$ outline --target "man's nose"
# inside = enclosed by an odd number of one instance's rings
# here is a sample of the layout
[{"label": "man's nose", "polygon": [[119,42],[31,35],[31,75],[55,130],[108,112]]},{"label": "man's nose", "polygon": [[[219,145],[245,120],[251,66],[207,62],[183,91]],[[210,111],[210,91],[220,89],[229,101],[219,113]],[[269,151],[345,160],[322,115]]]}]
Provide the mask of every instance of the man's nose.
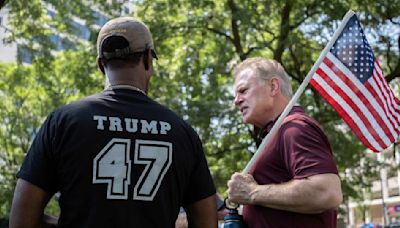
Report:
[{"label": "man's nose", "polygon": [[236,106],[240,104],[243,100],[241,96],[239,95],[241,94],[236,94],[236,95],[233,102]]}]

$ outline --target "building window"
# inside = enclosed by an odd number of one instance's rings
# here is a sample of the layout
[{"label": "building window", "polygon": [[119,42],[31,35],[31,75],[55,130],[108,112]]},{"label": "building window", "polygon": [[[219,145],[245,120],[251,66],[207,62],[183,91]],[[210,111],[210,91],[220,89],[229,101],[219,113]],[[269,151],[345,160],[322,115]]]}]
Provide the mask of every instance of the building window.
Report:
[{"label": "building window", "polygon": [[95,23],[96,25],[103,26],[108,20],[108,18],[104,15],[99,12],[95,11],[94,14],[95,19],[96,17]]},{"label": "building window", "polygon": [[50,10],[47,10],[47,14],[50,18],[54,19],[55,17],[55,12]]},{"label": "building window", "polygon": [[63,49],[62,44],[61,37],[58,35],[52,34],[50,37],[51,42],[53,43],[57,51],[59,51]]},{"label": "building window", "polygon": [[90,32],[88,28],[85,26],[81,24],[74,21],[72,23],[73,27],[77,30],[77,36],[82,39],[87,40],[88,40],[90,36]]},{"label": "building window", "polygon": [[19,46],[18,49],[18,54],[20,58],[23,63],[32,63],[32,57],[28,49],[22,46]]}]

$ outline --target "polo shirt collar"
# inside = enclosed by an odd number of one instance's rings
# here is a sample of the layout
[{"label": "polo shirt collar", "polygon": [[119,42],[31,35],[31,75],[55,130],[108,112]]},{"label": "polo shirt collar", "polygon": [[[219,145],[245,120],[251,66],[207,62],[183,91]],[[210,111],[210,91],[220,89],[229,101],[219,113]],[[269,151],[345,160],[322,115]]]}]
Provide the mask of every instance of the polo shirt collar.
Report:
[{"label": "polo shirt collar", "polygon": [[[275,119],[267,123],[265,127],[263,128],[261,136],[263,138],[270,132],[276,121],[277,121],[281,114],[279,114]],[[293,106],[291,110],[288,115],[288,116],[293,114],[296,113],[302,113],[304,112],[304,108],[301,106]]]}]

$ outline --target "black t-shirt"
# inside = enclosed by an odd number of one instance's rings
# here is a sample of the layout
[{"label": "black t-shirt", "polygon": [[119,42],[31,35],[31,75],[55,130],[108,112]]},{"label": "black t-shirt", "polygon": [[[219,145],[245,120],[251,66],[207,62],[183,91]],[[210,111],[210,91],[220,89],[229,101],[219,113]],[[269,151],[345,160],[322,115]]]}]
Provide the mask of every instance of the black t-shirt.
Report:
[{"label": "black t-shirt", "polygon": [[199,137],[189,125],[170,110],[155,102],[139,92],[127,89],[108,90],[62,107],[49,115],[36,136],[34,141],[17,176],[43,189],[50,194],[61,192],[59,201],[61,212],[59,223],[60,227],[173,227],[181,205],[185,206],[214,194],[215,188],[207,164]]}]

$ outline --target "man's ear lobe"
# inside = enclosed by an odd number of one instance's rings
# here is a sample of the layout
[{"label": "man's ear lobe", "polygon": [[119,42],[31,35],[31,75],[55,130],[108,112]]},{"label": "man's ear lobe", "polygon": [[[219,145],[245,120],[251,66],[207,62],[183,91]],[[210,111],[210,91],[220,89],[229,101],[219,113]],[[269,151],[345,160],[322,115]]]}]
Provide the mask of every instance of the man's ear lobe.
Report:
[{"label": "man's ear lobe", "polygon": [[103,63],[101,59],[102,58],[97,57],[96,62],[98,67],[103,74],[104,76],[105,74],[105,72]]}]

